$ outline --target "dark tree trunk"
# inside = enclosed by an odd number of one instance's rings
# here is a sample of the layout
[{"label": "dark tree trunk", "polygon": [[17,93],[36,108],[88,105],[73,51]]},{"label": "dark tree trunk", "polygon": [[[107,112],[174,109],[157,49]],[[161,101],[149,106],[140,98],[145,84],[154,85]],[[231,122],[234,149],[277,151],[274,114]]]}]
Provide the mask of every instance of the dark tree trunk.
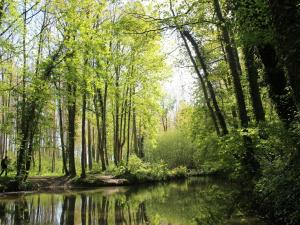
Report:
[{"label": "dark tree trunk", "polygon": [[219,1],[220,0],[214,0],[214,6],[217,17],[219,21],[223,40],[225,45],[225,50],[227,57],[228,62],[233,80],[233,84],[235,92],[237,103],[240,121],[242,127],[248,127],[248,119],[245,101],[244,94],[242,89],[241,80],[240,66],[238,62],[237,57],[238,57],[235,51],[234,46],[230,37],[230,34],[224,18],[223,15]]},{"label": "dark tree trunk", "polygon": [[63,163],[63,170],[65,174],[65,175],[69,175],[69,172],[67,166],[67,156],[65,148],[64,140],[63,119],[62,107],[61,100],[61,96],[59,96],[58,103],[58,107],[59,125],[60,138],[61,144],[62,155]]},{"label": "dark tree trunk", "polygon": [[107,167],[109,163],[108,159],[107,146],[107,130],[106,132],[107,126],[106,120],[107,102],[107,93],[108,85],[106,81],[105,84],[103,97],[100,91],[98,93],[99,101],[100,105],[101,117],[101,130],[102,134],[101,145],[101,154],[103,154],[104,161]]},{"label": "dark tree trunk", "polygon": [[91,126],[90,122],[91,123],[89,119],[88,120],[88,126],[87,124],[88,128],[88,160],[89,170],[92,170],[93,165],[92,167],[93,160],[92,157],[92,141],[91,130]]},{"label": "dark tree trunk", "polygon": [[133,129],[132,127],[133,131],[133,143],[134,151],[137,157],[138,156],[139,158],[139,150],[138,139],[137,126],[136,115],[136,111],[134,107],[133,108]]},{"label": "dark tree trunk", "polygon": [[84,178],[86,177],[86,131],[85,133],[86,125],[86,103],[87,95],[85,89],[82,98],[82,138],[82,146],[81,163],[81,167],[82,171],[81,173],[81,177]]},{"label": "dark tree trunk", "polygon": [[232,40],[230,36],[230,32],[226,22],[223,16],[219,0],[214,0],[213,2],[217,18],[218,18],[223,40],[225,45],[225,50],[231,74],[233,81],[233,85],[236,98],[241,126],[245,134],[243,138],[245,148],[245,152],[241,158],[241,162],[243,167],[250,179],[260,174],[260,167],[259,162],[255,159],[254,152],[254,148],[251,137],[247,134],[248,130],[248,126],[249,120],[247,113],[246,105],[243,91],[241,83],[241,72],[240,68],[241,68],[239,63],[237,51]]},{"label": "dark tree trunk", "polygon": [[114,122],[115,120],[114,129],[114,142],[113,146],[114,150],[114,162],[116,166],[119,164],[119,160],[120,156],[119,157],[120,152],[119,133],[120,133],[119,120],[120,115],[119,114],[119,100],[120,96],[119,89],[119,75],[120,71],[118,70],[121,68],[115,68],[116,72],[115,85],[116,89],[115,100],[115,115]]},{"label": "dark tree trunk", "polygon": [[131,113],[132,97],[132,89],[130,86],[129,91],[129,105],[128,114],[127,131],[127,152],[126,163],[128,166],[130,151],[130,131],[131,117]]},{"label": "dark tree trunk", "polygon": [[216,130],[217,134],[220,136],[221,134],[215,113],[211,105],[205,82],[203,78],[202,77],[196,62],[189,47],[186,39],[183,33],[183,32],[180,31],[180,33],[181,37],[184,42],[185,47],[187,51],[191,61],[193,65],[200,82],[204,96],[206,103]]},{"label": "dark tree trunk", "polygon": [[204,73],[204,77],[207,84],[208,89],[215,111],[215,113],[217,117],[222,130],[222,135],[224,135],[228,134],[228,131],[225,119],[217,101],[215,92],[212,84],[209,79],[209,74],[207,66],[203,55],[200,51],[199,47],[196,42],[193,36],[186,30],[184,30],[183,33],[190,42],[192,45],[195,51],[200,64],[202,68]]},{"label": "dark tree trunk", "polygon": [[99,99],[101,96],[100,92],[101,93],[99,89],[96,90],[96,95],[94,99],[94,104],[96,115],[96,122],[98,139],[97,142],[97,151],[99,156],[100,156],[102,168],[103,171],[106,170],[106,167],[104,153],[102,146],[101,147],[102,143],[103,136],[100,123],[100,115],[98,103],[99,101]]},{"label": "dark tree trunk", "polygon": [[76,176],[75,157],[75,133],[76,129],[75,125],[76,111],[76,89],[75,85],[68,84],[68,92],[69,96],[68,107],[68,144],[69,164],[69,169],[70,175],[75,176]]},{"label": "dark tree trunk", "polygon": [[251,98],[253,111],[255,116],[256,122],[260,122],[265,121],[265,114],[260,94],[260,91],[258,83],[258,72],[257,68],[255,64],[254,55],[254,48],[251,46],[244,46],[243,50],[244,54],[244,58],[248,79]]},{"label": "dark tree trunk", "polygon": [[267,45],[262,45],[258,47],[260,57],[264,66],[265,74],[265,79],[269,87],[269,95],[275,105],[276,111],[280,119],[289,125],[295,118],[297,109],[292,96],[289,92],[288,89],[287,79],[286,79],[284,70],[280,64],[279,60],[274,47],[269,44],[265,44]]},{"label": "dark tree trunk", "polygon": [[276,35],[278,43],[278,48],[284,60],[287,71],[287,75],[291,86],[293,91],[293,95],[298,111],[300,111],[300,14],[298,10],[299,4],[299,0],[269,0],[269,3],[271,11],[274,26],[276,31]]}]

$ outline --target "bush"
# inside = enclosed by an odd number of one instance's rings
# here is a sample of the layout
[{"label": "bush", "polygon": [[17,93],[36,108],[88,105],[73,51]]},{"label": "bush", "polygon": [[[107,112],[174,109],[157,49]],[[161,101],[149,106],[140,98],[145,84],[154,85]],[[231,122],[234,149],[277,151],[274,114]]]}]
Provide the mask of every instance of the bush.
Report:
[{"label": "bush", "polygon": [[142,161],[141,159],[134,155],[129,158],[128,166],[127,167],[123,161],[118,167],[111,168],[111,172],[118,178],[124,178],[129,180],[132,182],[144,182],[159,181],[163,181],[173,178],[185,177],[187,174],[187,167],[182,167],[176,168],[170,171],[167,166],[167,164],[162,161],[158,163],[150,163]]},{"label": "bush", "polygon": [[169,175],[170,177],[181,178],[187,177],[188,171],[186,167],[185,166],[182,166],[175,168],[170,171]]}]

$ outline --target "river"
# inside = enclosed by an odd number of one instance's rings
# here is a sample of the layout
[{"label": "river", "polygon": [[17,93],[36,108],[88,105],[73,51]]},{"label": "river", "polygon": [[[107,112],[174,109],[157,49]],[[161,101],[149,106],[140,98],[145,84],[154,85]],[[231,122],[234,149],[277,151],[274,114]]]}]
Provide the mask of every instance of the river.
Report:
[{"label": "river", "polygon": [[144,224],[157,225],[250,225],[265,225],[254,216],[250,216],[243,210],[245,205],[241,200],[239,192],[235,186],[224,181],[205,178],[189,178],[187,180],[162,184],[125,187],[102,188],[90,190],[69,191],[56,193],[39,193],[19,195],[0,196],[0,225],[7,225],[80,225],[140,225]]}]

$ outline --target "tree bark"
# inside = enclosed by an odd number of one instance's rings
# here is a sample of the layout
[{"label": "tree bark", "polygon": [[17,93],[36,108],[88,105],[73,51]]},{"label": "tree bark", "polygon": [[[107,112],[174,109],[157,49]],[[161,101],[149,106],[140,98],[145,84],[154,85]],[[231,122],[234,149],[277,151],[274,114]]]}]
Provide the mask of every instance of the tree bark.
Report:
[{"label": "tree bark", "polygon": [[88,125],[88,160],[89,170],[92,170],[93,165],[92,167],[93,160],[92,155],[92,143],[91,128],[91,122],[89,118],[87,123],[88,123],[87,127]]},{"label": "tree bark", "polygon": [[81,163],[81,167],[82,171],[81,173],[81,177],[84,178],[86,177],[86,131],[85,133],[86,127],[86,109],[87,95],[85,90],[82,92],[84,92],[82,98],[82,136],[81,134],[82,142],[82,146]]},{"label": "tree bark", "polygon": [[186,49],[188,53],[190,59],[193,65],[199,80],[201,85],[205,100],[213,122],[217,135],[220,136],[221,134],[215,113],[210,103],[209,95],[208,94],[206,85],[204,80],[200,72],[195,60],[189,47],[186,39],[183,33],[183,32],[180,31],[180,34],[183,41]]},{"label": "tree bark", "polygon": [[189,40],[193,47],[195,51],[199,62],[203,70],[204,76],[208,89],[215,111],[215,113],[217,117],[222,130],[222,135],[224,135],[228,134],[228,131],[225,119],[217,101],[215,92],[212,84],[209,79],[209,74],[207,66],[203,55],[200,51],[199,47],[196,42],[194,38],[189,32],[188,30],[184,30],[183,33],[188,40]]},{"label": "tree bark", "polygon": [[247,113],[245,99],[241,83],[241,67],[239,63],[237,51],[232,40],[230,36],[230,32],[228,28],[227,23],[224,19],[219,0],[213,0],[214,8],[218,19],[223,41],[224,41],[226,54],[233,81],[233,85],[235,93],[238,109],[240,122],[244,132],[243,139],[245,150],[244,154],[241,158],[241,162],[242,166],[249,177],[251,179],[256,176],[260,174],[260,164],[256,159],[254,155],[254,146],[251,137],[247,134],[248,132],[249,119]]},{"label": "tree bark", "polygon": [[249,86],[252,104],[253,111],[254,113],[255,119],[257,123],[265,121],[265,114],[260,94],[260,91],[258,83],[258,72],[257,68],[255,64],[254,55],[254,50],[253,46],[244,46],[243,50],[244,54],[245,67],[246,67],[248,82],[249,82]]},{"label": "tree bark", "polygon": [[69,172],[67,166],[67,156],[65,146],[64,139],[63,116],[62,109],[61,96],[59,96],[58,101],[58,107],[59,125],[60,138],[61,144],[62,155],[63,163],[63,170],[65,174],[65,175],[69,175]]},{"label": "tree bark", "polygon": [[293,95],[298,111],[300,111],[300,47],[300,14],[298,10],[299,2],[298,0],[269,0],[270,7],[274,26],[276,31],[276,35],[277,39],[279,52],[280,52],[285,63],[290,84],[293,91]]},{"label": "tree bark", "polygon": [[236,54],[230,35],[225,19],[224,19],[219,0],[214,0],[214,6],[217,17],[219,21],[223,40],[225,45],[225,50],[231,73],[233,79],[233,83],[238,109],[240,121],[243,128],[247,128],[248,127],[248,123],[249,121],[246,108],[245,99],[241,83],[241,76],[240,69],[239,71],[240,66],[237,60],[238,55]]},{"label": "tree bark", "polygon": [[76,110],[76,86],[73,84],[68,84],[68,92],[69,96],[68,105],[68,145],[69,163],[69,172],[71,176],[76,176],[75,156],[75,140],[76,130],[75,126]]},{"label": "tree bark", "polygon": [[96,114],[96,118],[97,134],[98,139],[97,144],[97,151],[99,155],[100,156],[102,169],[103,171],[106,170],[106,166],[105,162],[104,153],[102,146],[101,147],[102,143],[103,136],[100,123],[100,115],[99,108],[98,104],[101,93],[99,89],[96,89],[96,95],[94,99],[94,105]]},{"label": "tree bark", "polygon": [[296,113],[297,109],[294,100],[292,96],[288,90],[288,85],[284,70],[282,66],[280,65],[279,61],[278,56],[274,47],[270,44],[267,44],[258,46],[259,54],[260,57],[264,66],[265,76],[265,80],[269,87],[269,95],[273,102],[275,106],[276,111],[280,119],[287,124],[289,124],[295,120]]}]

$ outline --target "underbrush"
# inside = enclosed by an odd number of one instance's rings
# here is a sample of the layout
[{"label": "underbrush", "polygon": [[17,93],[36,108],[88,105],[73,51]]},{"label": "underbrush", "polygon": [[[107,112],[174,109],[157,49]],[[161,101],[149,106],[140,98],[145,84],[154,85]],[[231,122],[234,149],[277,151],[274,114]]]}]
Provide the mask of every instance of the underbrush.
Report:
[{"label": "underbrush", "polygon": [[163,181],[175,178],[182,178],[186,177],[188,173],[187,168],[182,166],[169,170],[167,164],[162,162],[158,163],[151,163],[145,162],[136,156],[131,156],[129,159],[128,165],[124,164],[126,163],[122,161],[118,167],[110,167],[108,172],[112,174],[117,178],[124,178],[132,182],[144,182],[159,181]]},{"label": "underbrush", "polygon": [[300,174],[299,167],[297,171],[293,170],[295,169],[289,170],[282,167],[276,171],[267,170],[264,175],[257,183],[254,191],[256,203],[259,209],[259,213],[268,217],[272,221],[276,222],[276,224],[280,224],[295,225],[300,224]]}]

